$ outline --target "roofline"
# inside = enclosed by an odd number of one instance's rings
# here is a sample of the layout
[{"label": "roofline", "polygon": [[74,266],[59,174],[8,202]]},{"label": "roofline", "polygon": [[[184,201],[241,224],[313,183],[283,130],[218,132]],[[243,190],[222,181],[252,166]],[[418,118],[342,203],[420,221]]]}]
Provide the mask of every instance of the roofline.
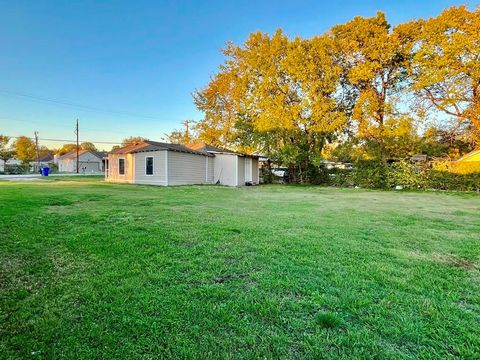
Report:
[{"label": "roofline", "polygon": [[[96,151],[85,149],[79,149],[79,156],[84,154],[86,153],[90,153],[96,157],[100,159],[103,159],[103,156],[99,155],[99,153],[105,153],[107,152],[100,151]],[[60,156],[58,156],[58,158],[59,160],[63,158],[68,154],[70,156],[67,158],[76,158],[76,150],[72,150]],[[81,151],[81,155],[80,153]]]},{"label": "roofline", "polygon": [[182,150],[176,149],[164,148],[160,148],[162,149],[147,150],[139,149],[134,151],[128,152],[125,154],[132,153],[152,152],[159,151],[170,151],[184,153],[188,153],[197,155],[201,155],[209,157],[214,157],[214,155],[207,152],[191,151]]},{"label": "roofline", "polygon": [[[145,150],[142,148],[124,152],[119,152],[117,151],[122,149],[121,148],[110,152],[107,152],[107,158],[109,154],[115,155],[130,154],[146,152],[165,151],[171,151],[183,153],[188,153],[192,154],[205,156],[210,157],[214,157],[214,155],[207,152],[204,152],[192,150],[183,150],[164,147],[163,148],[159,145],[150,144],[146,142],[145,141],[146,147],[150,145],[158,146],[159,148],[160,149],[155,149]],[[176,144],[171,144],[174,145]],[[129,146],[124,146],[127,147]]]},{"label": "roofline", "polygon": [[246,157],[253,158],[258,158],[261,156],[257,155],[253,155],[241,153],[228,151],[222,152],[224,151],[206,151],[209,153],[217,154],[234,155]]}]

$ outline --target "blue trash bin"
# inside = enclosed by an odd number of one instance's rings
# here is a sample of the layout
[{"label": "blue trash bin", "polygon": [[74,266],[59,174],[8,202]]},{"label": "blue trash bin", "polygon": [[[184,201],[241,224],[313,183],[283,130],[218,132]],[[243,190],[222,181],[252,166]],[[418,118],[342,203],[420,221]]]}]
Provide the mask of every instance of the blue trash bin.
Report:
[{"label": "blue trash bin", "polygon": [[49,174],[49,169],[50,171],[49,167],[43,167],[41,171],[41,175],[44,176],[48,176]]}]

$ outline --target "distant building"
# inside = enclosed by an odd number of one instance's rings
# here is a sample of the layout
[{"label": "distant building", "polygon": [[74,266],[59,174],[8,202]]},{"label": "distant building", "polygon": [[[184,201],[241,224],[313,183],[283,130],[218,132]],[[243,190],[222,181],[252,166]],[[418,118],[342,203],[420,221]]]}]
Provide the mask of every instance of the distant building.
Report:
[{"label": "distant building", "polygon": [[427,155],[423,154],[416,154],[411,157],[411,160],[415,162],[423,162],[427,161]]},{"label": "distant building", "polygon": [[36,160],[30,162],[31,170],[35,172],[39,171],[41,168],[46,166],[49,167],[55,162],[55,158],[53,154],[49,153],[48,153],[39,157],[38,161]]},{"label": "distant building", "polygon": [[0,159],[0,172],[4,172],[5,170],[5,165],[21,165],[22,163],[22,161],[15,158],[11,158],[6,161],[6,164],[5,161]]},{"label": "distant building", "polygon": [[[79,150],[78,155],[79,173],[95,173],[104,172],[105,168],[105,162],[104,158],[107,153],[105,152],[98,152],[87,150]],[[64,172],[75,173],[77,169],[77,150],[73,150],[63,155],[58,157],[57,162],[59,172]]]}]

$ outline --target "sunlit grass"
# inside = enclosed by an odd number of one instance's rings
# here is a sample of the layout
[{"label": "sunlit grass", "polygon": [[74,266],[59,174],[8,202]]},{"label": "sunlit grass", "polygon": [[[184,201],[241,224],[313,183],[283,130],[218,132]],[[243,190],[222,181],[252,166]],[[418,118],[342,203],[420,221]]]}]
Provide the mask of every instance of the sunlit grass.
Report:
[{"label": "sunlit grass", "polygon": [[387,192],[311,187],[265,186],[238,189],[212,186],[161,187],[106,184],[99,179],[72,178],[28,183],[2,182],[0,188],[0,352],[4,357],[73,358],[350,358],[354,357],[409,358],[477,357],[480,352],[480,215],[480,196],[473,194]]}]

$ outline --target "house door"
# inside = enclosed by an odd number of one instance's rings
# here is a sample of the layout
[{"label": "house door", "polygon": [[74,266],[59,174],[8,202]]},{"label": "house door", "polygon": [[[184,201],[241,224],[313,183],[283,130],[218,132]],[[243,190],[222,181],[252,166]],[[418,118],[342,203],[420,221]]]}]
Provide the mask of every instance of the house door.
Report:
[{"label": "house door", "polygon": [[250,158],[245,158],[245,182],[252,182],[252,159]]}]

